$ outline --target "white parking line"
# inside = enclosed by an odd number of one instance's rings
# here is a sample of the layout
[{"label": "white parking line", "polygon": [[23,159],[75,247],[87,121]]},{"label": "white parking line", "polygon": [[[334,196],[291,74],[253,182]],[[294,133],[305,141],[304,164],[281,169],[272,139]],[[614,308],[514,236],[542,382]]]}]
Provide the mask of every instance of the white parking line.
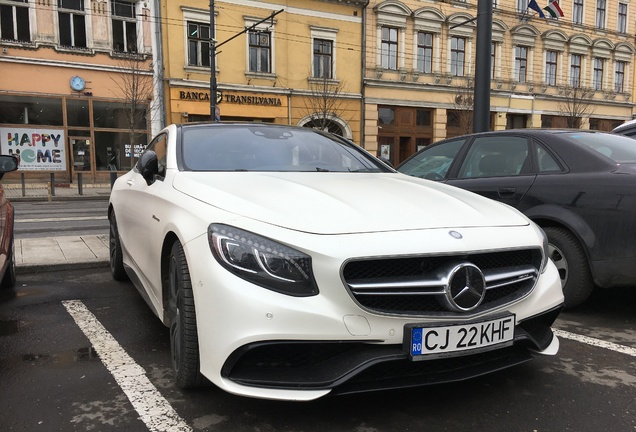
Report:
[{"label": "white parking line", "polygon": [[567,339],[573,340],[584,343],[590,345],[614,351],[634,357],[636,357],[636,349],[622,345],[593,338],[568,332],[563,330],[553,329],[554,334],[560,337]]},{"label": "white parking line", "polygon": [[133,360],[80,300],[62,302],[66,309],[89,340],[98,354],[102,362],[113,376],[126,395],[144,423],[151,432],[191,432],[192,428],[179,416],[167,400],[160,393],[147,377],[144,369]]}]

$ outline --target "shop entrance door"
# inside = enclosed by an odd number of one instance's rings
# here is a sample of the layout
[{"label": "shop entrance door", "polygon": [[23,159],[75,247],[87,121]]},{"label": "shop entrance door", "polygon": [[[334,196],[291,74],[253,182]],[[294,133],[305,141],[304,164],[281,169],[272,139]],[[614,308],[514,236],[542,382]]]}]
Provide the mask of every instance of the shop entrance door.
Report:
[{"label": "shop entrance door", "polygon": [[87,173],[85,179],[88,180],[87,176],[89,178],[92,170],[91,159],[91,142],[89,138],[83,137],[69,137],[70,147],[72,158],[72,177],[76,178],[76,173],[80,172]]}]

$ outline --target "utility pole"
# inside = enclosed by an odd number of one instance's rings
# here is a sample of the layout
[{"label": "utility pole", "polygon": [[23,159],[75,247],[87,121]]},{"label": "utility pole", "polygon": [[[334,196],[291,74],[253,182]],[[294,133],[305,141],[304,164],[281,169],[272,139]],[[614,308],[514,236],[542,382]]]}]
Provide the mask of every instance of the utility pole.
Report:
[{"label": "utility pole", "polygon": [[477,25],[476,62],[474,93],[473,126],[473,132],[484,132],[489,131],[490,125],[490,82],[491,60],[492,16],[492,0],[478,0]]},{"label": "utility pole", "polygon": [[216,50],[215,27],[215,17],[214,0],[210,0],[210,121],[216,121],[216,106],[217,92],[216,69]]}]

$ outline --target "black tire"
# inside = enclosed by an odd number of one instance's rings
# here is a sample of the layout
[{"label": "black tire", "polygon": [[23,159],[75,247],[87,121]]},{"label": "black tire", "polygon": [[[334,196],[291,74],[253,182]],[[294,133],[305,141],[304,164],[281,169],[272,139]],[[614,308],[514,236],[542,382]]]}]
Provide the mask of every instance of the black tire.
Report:
[{"label": "black tire", "polygon": [[557,267],[560,275],[565,301],[565,308],[568,309],[579,305],[585,301],[591,294],[595,286],[590,270],[587,258],[582,246],[576,237],[567,229],[554,227],[546,227],[544,230],[548,238],[550,257]]},{"label": "black tire", "polygon": [[118,281],[125,281],[129,279],[124,267],[122,250],[115,216],[113,212],[110,216],[109,245],[109,262],[112,278]]},{"label": "black tire", "polygon": [[12,234],[11,243],[8,254],[7,259],[7,266],[4,275],[0,284],[0,289],[9,289],[14,287],[16,282],[16,273],[15,250],[15,241]]},{"label": "black tire", "polygon": [[206,381],[200,372],[200,364],[198,338],[193,292],[187,263],[182,245],[178,241],[173,244],[169,260],[168,278],[169,290],[170,344],[173,369],[177,386],[184,389],[201,387]]}]

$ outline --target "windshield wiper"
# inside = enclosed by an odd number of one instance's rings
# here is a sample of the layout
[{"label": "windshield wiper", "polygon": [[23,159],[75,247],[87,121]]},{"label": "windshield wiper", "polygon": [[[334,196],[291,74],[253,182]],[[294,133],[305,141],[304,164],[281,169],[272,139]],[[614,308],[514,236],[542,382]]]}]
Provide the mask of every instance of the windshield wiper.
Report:
[{"label": "windshield wiper", "polygon": [[317,167],[316,166],[316,171],[319,172],[330,172],[330,170],[325,168]]}]

